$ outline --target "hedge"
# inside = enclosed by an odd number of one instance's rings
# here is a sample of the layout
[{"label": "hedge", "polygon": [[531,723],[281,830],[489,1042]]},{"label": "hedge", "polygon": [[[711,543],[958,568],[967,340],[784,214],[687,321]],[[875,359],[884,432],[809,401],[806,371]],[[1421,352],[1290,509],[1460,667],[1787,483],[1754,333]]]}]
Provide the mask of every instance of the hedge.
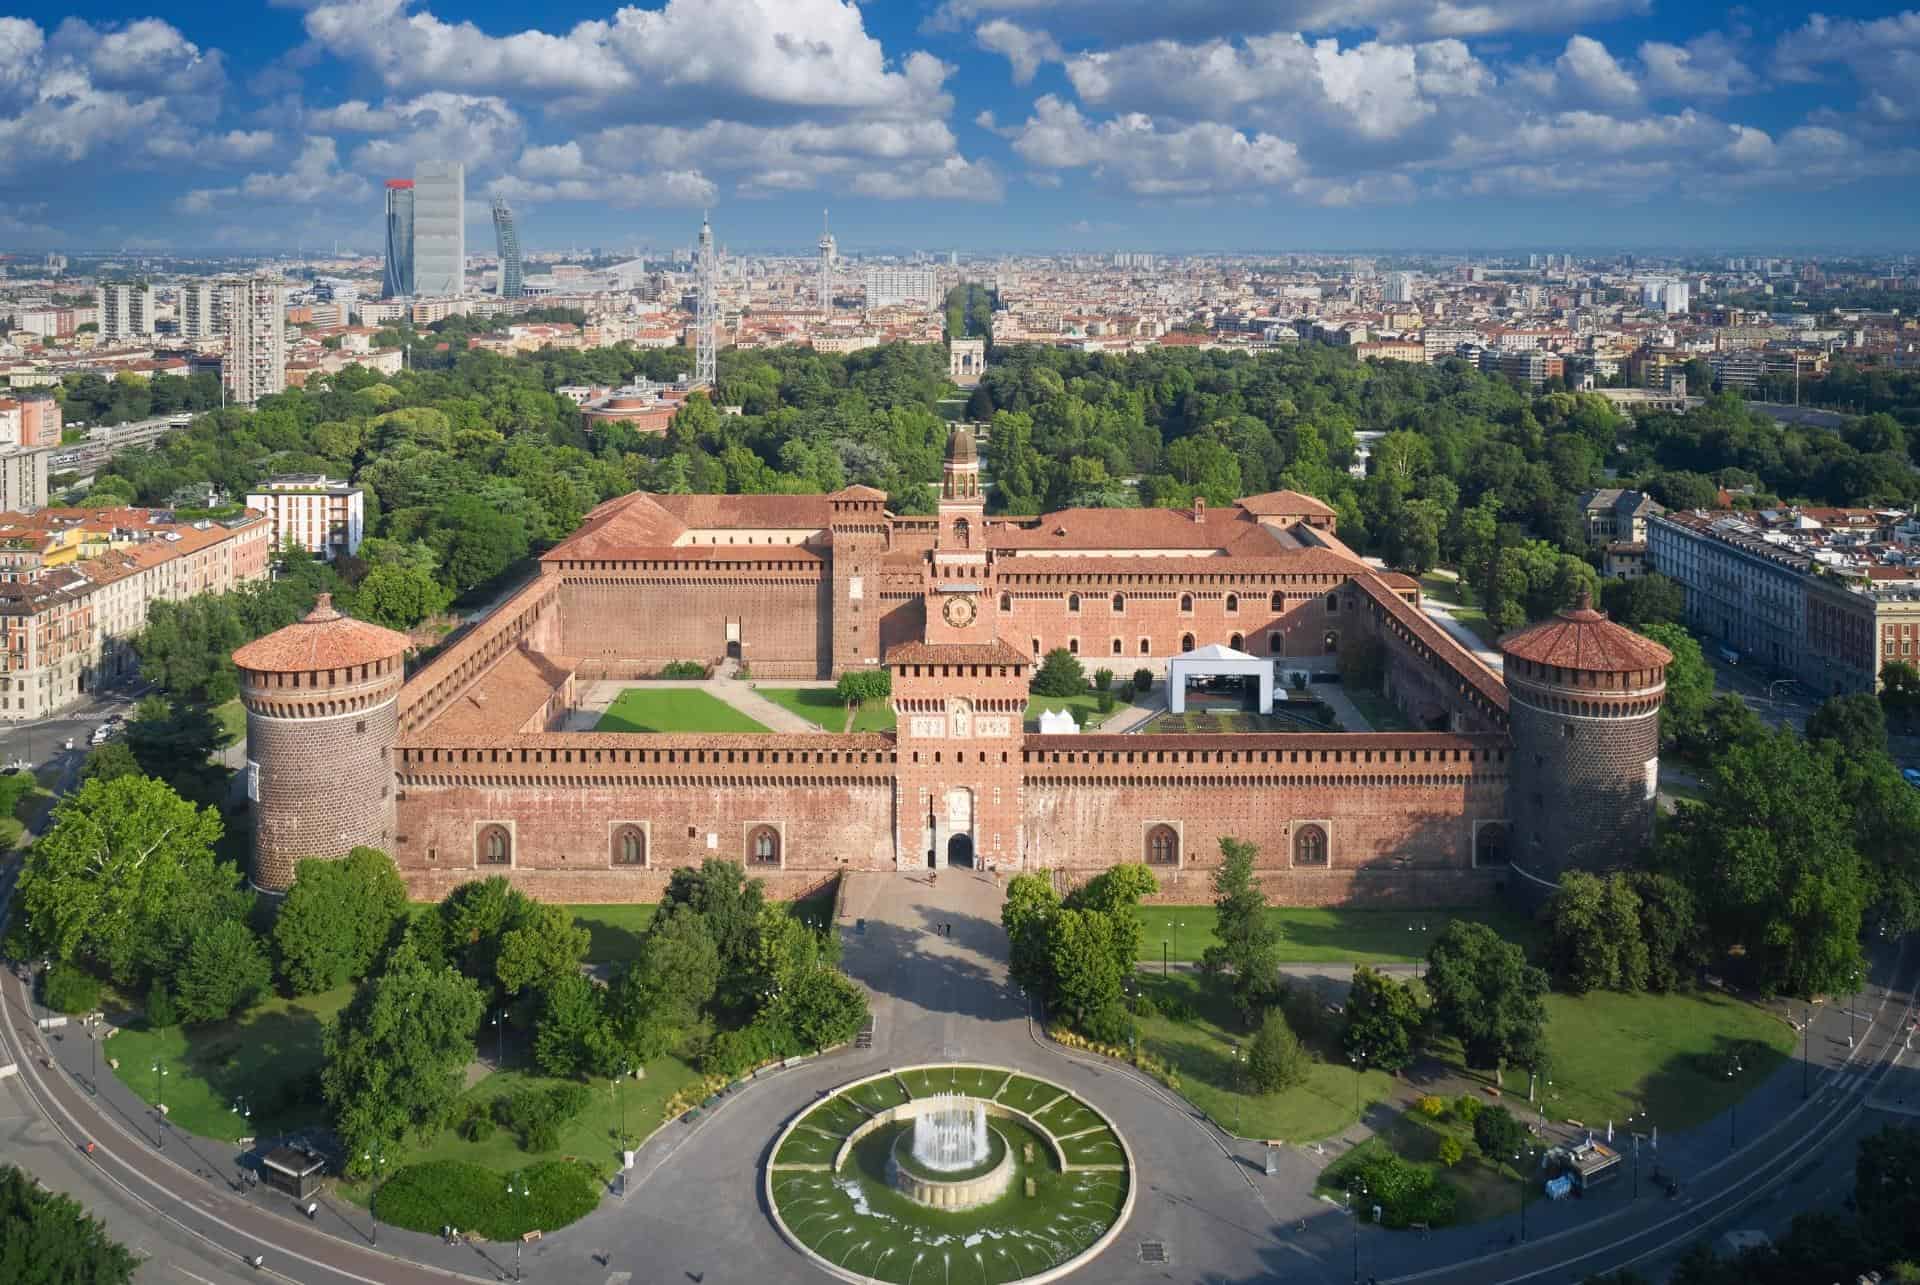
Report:
[{"label": "hedge", "polygon": [[[531,1230],[551,1231],[582,1218],[598,1205],[602,1184],[591,1168],[578,1161],[550,1161],[533,1164],[509,1174],[469,1162],[448,1160],[416,1164],[400,1169],[378,1187],[373,1204],[379,1221],[417,1231],[436,1234],[449,1225],[493,1241],[513,1240]],[[524,1179],[529,1195],[522,1197],[507,1194],[509,1178],[516,1175]]]},{"label": "hedge", "polygon": [[1457,1210],[1458,1191],[1452,1184],[1439,1177],[1431,1167],[1406,1160],[1390,1150],[1377,1138],[1367,1140],[1324,1170],[1316,1185],[1322,1190],[1340,1191],[1351,1181],[1368,1192],[1360,1199],[1363,1206],[1380,1205],[1384,1226],[1402,1229],[1418,1222],[1437,1228],[1454,1222]]}]

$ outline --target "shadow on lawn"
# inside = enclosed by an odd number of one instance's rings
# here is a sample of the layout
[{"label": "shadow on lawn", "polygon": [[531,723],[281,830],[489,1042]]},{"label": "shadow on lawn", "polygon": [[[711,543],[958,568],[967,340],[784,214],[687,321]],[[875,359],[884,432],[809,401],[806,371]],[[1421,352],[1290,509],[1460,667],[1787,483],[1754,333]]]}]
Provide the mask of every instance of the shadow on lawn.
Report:
[{"label": "shadow on lawn", "polygon": [[186,1063],[191,1072],[206,1082],[215,1100],[229,1105],[244,1098],[251,1113],[252,1132],[260,1136],[291,1131],[323,1120],[326,1115],[319,1084],[324,1022],[306,1010],[280,1010],[237,1022],[231,1021],[187,1029]]}]

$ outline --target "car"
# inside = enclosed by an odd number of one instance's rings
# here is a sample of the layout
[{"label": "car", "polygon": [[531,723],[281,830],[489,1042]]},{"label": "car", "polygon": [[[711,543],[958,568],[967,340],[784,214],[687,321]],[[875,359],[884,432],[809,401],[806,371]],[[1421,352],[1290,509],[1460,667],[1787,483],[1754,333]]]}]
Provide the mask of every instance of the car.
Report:
[{"label": "car", "polygon": [[1902,769],[1902,776],[1911,787],[1920,788],[1920,769],[1909,767]]}]

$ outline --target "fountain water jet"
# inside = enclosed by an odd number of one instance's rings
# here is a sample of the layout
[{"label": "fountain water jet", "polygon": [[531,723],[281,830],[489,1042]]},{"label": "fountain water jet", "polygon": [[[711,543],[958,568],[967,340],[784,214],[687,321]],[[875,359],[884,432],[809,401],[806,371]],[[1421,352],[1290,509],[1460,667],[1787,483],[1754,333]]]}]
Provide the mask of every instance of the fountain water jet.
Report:
[{"label": "fountain water jet", "polygon": [[951,1172],[975,1168],[989,1156],[989,1146],[985,1107],[979,1102],[949,1093],[936,1096],[940,1104],[914,1118],[910,1155],[918,1165],[939,1172]]}]

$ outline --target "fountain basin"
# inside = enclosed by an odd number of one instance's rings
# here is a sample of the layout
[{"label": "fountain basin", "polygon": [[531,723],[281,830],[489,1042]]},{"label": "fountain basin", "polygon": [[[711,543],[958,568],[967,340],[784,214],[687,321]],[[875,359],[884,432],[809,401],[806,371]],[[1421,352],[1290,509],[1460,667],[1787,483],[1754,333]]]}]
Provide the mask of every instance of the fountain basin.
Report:
[{"label": "fountain basin", "polygon": [[941,1210],[966,1210],[987,1204],[1007,1194],[1015,1173],[1012,1150],[999,1130],[988,1127],[989,1156],[979,1165],[967,1171],[933,1171],[916,1163],[912,1152],[913,1130],[903,1130],[892,1143],[887,1166],[889,1184],[915,1202]]}]

